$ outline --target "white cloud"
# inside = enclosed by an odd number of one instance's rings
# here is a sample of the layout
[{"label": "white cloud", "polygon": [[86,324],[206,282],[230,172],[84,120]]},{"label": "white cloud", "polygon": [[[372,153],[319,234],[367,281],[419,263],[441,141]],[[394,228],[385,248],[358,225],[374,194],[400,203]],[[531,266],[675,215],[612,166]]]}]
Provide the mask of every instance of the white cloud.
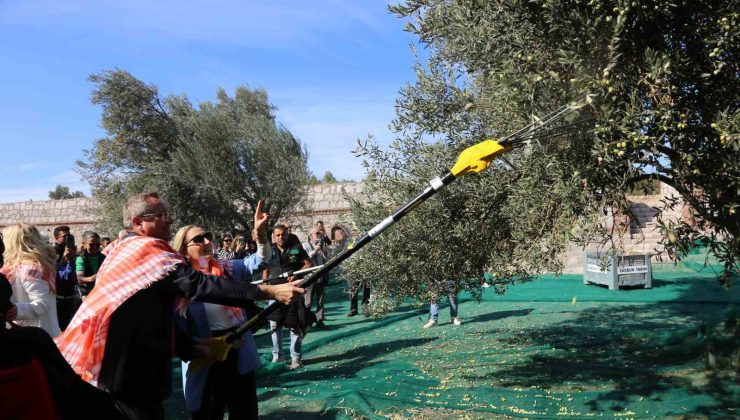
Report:
[{"label": "white cloud", "polygon": [[6,172],[10,174],[14,173],[18,171],[43,171],[50,166],[54,162],[42,161],[33,161],[31,162],[26,162],[8,165],[3,168],[3,172]]},{"label": "white cloud", "polygon": [[[381,131],[382,127],[373,128],[362,130],[354,121],[348,121],[343,124],[320,122],[315,122],[303,124],[298,123],[290,127],[291,131],[301,139],[307,146],[309,154],[309,167],[316,176],[320,177],[327,171],[331,171],[338,179],[353,179],[358,180],[364,178],[364,169],[361,164],[361,160],[356,158],[351,152],[355,149],[357,138],[365,139],[369,133],[379,137],[377,133]],[[364,120],[362,123],[367,124]]]},{"label": "white cloud", "polygon": [[192,0],[184,2],[173,0],[129,0],[124,2],[107,0],[70,0],[64,1],[27,0],[20,2],[5,2],[0,23],[11,25],[23,25],[39,27],[67,26],[79,29],[93,27],[100,31],[143,37],[150,33],[164,34],[189,40],[214,41],[268,48],[280,42],[312,39],[316,33],[338,28],[365,28],[377,34],[387,33],[384,23],[367,9],[385,13],[385,4],[377,1],[366,2],[359,6],[353,1],[333,1],[311,2],[296,0],[282,0],[278,5],[273,2],[253,0]]},{"label": "white cloud", "polygon": [[[345,89],[336,92],[306,91],[297,94],[295,90],[275,92],[276,102],[282,104],[278,112],[278,121],[283,124],[306,145],[309,153],[309,168],[319,178],[327,171],[331,171],[333,175],[339,179],[362,179],[365,174],[361,159],[356,158],[351,152],[355,149],[357,140],[372,135],[380,145],[387,145],[394,136],[388,126],[394,116],[394,98],[392,94],[383,95],[370,93],[378,91],[369,86],[359,89]],[[293,98],[311,98],[310,103],[306,99],[297,100]]]},{"label": "white cloud", "polygon": [[48,193],[52,188],[47,189],[43,187],[29,188],[21,188],[17,187],[15,188],[0,188],[0,203],[8,203],[32,200],[48,200]]},{"label": "white cloud", "polygon": [[72,170],[65,170],[48,176],[22,179],[18,179],[14,182],[14,186],[9,188],[0,188],[0,203],[18,202],[32,200],[36,201],[41,200],[48,200],[48,194],[58,185],[68,186],[71,192],[78,191],[82,191],[86,196],[90,196],[90,188],[88,184],[82,180],[78,174]]}]

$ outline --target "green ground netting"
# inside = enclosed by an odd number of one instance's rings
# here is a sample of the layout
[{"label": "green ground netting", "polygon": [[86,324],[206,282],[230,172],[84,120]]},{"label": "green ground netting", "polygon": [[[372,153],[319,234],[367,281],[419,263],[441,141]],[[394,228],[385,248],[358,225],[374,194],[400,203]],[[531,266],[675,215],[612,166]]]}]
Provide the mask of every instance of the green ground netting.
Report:
[{"label": "green ground netting", "polygon": [[[544,277],[510,288],[503,297],[486,288],[480,303],[461,293],[460,317],[465,321],[462,326],[451,325],[446,305],[440,309],[440,325],[424,331],[421,327],[428,317],[428,305],[405,305],[381,320],[346,316],[349,306],[342,284],[334,283],[328,289],[327,317],[330,330],[312,330],[304,341],[304,367],[290,372],[284,363],[269,363],[270,337],[260,332],[258,339],[263,362],[258,381],[261,417],[266,418],[572,418],[594,417],[617,418],[737,418],[740,414],[740,383],[737,360],[740,337],[722,333],[722,320],[740,318],[740,279],[734,279],[735,289],[724,289],[713,277],[715,269],[703,268],[703,257],[699,256],[679,266],[655,267],[653,289],[608,290],[605,286],[583,285],[581,276]],[[178,368],[172,398],[167,401],[168,418],[186,418]],[[716,369],[707,369],[710,350],[716,361]]]}]

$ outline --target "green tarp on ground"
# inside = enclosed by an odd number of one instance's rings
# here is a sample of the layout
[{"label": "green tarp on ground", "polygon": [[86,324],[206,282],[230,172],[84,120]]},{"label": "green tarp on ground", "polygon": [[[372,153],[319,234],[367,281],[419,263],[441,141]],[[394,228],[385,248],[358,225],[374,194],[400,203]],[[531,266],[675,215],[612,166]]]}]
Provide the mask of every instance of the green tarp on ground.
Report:
[{"label": "green tarp on ground", "polygon": [[[460,309],[461,326],[452,325],[444,301],[440,313],[440,324],[427,330],[420,328],[428,317],[428,305],[407,304],[382,319],[346,316],[349,305],[341,283],[333,283],[328,290],[328,330],[311,330],[304,342],[304,367],[290,372],[284,363],[268,363],[271,344],[265,332],[257,335],[263,362],[258,378],[261,417],[266,418],[582,418],[737,418],[740,414],[740,383],[738,378],[737,349],[740,338],[727,335],[725,320],[736,322],[740,314],[740,290],[722,288],[712,272],[699,266],[655,267],[653,289],[609,290],[604,286],[584,285],[581,276],[542,276],[536,280],[511,287],[503,297],[486,288],[481,303],[462,293]],[[186,418],[178,369],[173,396],[167,403],[168,418]],[[709,369],[710,357],[715,369]]]}]

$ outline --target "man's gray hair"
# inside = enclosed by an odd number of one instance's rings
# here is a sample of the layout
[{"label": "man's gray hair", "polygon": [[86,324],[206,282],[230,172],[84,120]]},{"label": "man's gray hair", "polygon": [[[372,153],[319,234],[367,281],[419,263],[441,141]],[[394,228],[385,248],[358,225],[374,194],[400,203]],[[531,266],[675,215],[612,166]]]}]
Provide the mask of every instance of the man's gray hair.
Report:
[{"label": "man's gray hair", "polygon": [[138,216],[153,212],[153,208],[151,204],[151,199],[159,199],[158,193],[154,192],[149,192],[147,193],[138,194],[128,198],[124,204],[123,209],[123,226],[128,229],[132,228],[132,218]]},{"label": "man's gray hair", "polygon": [[100,238],[99,234],[93,231],[86,231],[82,233],[82,239],[85,240],[93,238],[100,239]]}]

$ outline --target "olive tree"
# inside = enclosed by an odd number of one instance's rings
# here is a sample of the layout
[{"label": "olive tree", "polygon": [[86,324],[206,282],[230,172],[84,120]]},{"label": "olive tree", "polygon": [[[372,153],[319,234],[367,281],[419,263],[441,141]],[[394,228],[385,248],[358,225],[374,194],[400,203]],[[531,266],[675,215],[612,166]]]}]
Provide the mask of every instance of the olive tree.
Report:
[{"label": "olive tree", "polygon": [[266,198],[275,221],[283,210],[300,202],[308,181],[307,152],[298,139],[274,119],[275,107],[269,103],[266,91],[239,87],[232,98],[223,90],[217,91],[217,102],[202,102],[196,107],[184,96],[173,95],[162,98],[155,86],[146,84],[121,69],[95,74],[89,78],[95,85],[92,95],[92,102],[102,107],[102,125],[109,135],[96,141],[92,149],[86,152],[90,160],[77,164],[99,201],[103,230],[112,231],[121,227],[121,204],[127,195],[155,189],[169,202],[180,225],[194,223],[222,232],[237,228],[248,228],[251,214],[260,198]]},{"label": "olive tree", "polygon": [[357,152],[367,158],[369,205],[356,201],[353,214],[359,226],[368,227],[391,208],[417,192],[428,178],[453,164],[455,155],[464,147],[488,137],[499,137],[570,101],[586,97],[592,101],[582,117],[594,120],[591,133],[577,133],[531,144],[528,148],[511,154],[486,173],[460,181],[436,200],[431,200],[347,266],[352,278],[374,282],[379,294],[397,298],[440,292],[433,279],[450,279],[463,286],[475,286],[468,279],[487,269],[506,282],[545,270],[559,271],[561,253],[569,242],[613,244],[613,225],[603,215],[629,215],[625,194],[647,180],[660,180],[675,188],[679,196],[666,199],[663,210],[687,203],[693,209],[691,218],[661,225],[666,253],[679,258],[699,241],[707,244],[724,264],[723,282],[728,285],[740,257],[740,222],[738,216],[740,189],[740,151],[738,97],[738,2],[581,0],[481,1],[410,0],[390,7],[390,11],[407,20],[406,30],[417,35],[427,58],[416,66],[417,81],[401,90],[394,127],[399,135],[389,150],[381,150],[371,141],[360,145]]}]

